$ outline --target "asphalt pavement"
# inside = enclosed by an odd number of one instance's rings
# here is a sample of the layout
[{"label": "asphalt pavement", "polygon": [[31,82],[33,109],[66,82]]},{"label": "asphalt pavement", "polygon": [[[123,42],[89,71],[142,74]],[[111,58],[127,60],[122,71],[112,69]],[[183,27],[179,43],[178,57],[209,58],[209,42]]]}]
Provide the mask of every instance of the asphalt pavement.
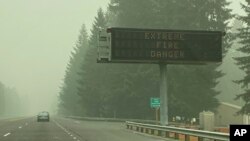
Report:
[{"label": "asphalt pavement", "polygon": [[127,130],[124,123],[116,122],[92,121],[84,121],[65,118],[59,117],[51,117],[49,122],[37,122],[36,117],[22,117],[22,118],[0,119],[0,141],[166,141],[166,139],[156,137],[142,134],[129,130]]}]

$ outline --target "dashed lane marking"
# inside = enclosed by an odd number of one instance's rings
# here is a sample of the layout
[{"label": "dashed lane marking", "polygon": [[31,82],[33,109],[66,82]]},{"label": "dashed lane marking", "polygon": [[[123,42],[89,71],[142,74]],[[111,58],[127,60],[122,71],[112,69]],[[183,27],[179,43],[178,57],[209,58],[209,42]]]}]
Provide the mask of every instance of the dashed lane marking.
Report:
[{"label": "dashed lane marking", "polygon": [[73,140],[81,141],[77,138],[77,137],[72,134],[65,128],[54,120],[53,122],[66,133],[71,137],[73,138]]},{"label": "dashed lane marking", "polygon": [[5,137],[9,136],[11,133],[7,133],[3,136]]},{"label": "dashed lane marking", "polygon": [[74,122],[77,124],[81,123],[80,122],[75,120]]},{"label": "dashed lane marking", "polygon": [[17,127],[20,129],[23,127],[21,126]]}]

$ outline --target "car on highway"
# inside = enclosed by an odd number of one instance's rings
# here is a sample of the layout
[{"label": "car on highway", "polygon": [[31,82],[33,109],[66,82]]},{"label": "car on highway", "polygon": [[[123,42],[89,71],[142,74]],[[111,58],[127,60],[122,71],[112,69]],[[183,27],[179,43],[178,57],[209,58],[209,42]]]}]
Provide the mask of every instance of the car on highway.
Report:
[{"label": "car on highway", "polygon": [[37,118],[37,122],[44,121],[50,122],[49,121],[50,119],[49,112],[45,111],[38,113]]}]

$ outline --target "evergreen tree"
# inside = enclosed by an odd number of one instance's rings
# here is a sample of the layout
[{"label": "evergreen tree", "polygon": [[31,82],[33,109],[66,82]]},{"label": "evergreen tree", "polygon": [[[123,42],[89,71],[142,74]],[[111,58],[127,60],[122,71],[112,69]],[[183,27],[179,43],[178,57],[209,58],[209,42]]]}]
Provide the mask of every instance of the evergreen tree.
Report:
[{"label": "evergreen tree", "polygon": [[227,102],[241,106],[243,106],[243,100],[233,100],[235,99],[235,95],[236,93],[240,93],[243,91],[242,90],[238,84],[233,82],[233,80],[238,80],[243,78],[244,76],[244,72],[234,63],[236,62],[234,58],[235,57],[243,56],[242,55],[242,53],[236,50],[236,49],[240,47],[239,42],[238,44],[239,39],[234,37],[237,37],[238,29],[242,27],[243,26],[241,21],[237,19],[234,19],[231,30],[232,32],[232,37],[234,38],[232,46],[228,51],[226,55],[223,59],[223,64],[219,67],[225,75],[221,78],[220,79],[218,84],[215,89],[222,92],[217,96],[220,101]]},{"label": "evergreen tree", "polygon": [[[87,116],[104,116],[108,117],[113,116],[124,118],[154,118],[154,112],[149,106],[150,97],[155,97],[159,96],[159,70],[158,65],[139,64],[96,64],[97,44],[97,35],[100,28],[106,28],[108,23],[109,26],[144,28],[158,28],[200,30],[216,30],[227,31],[229,27],[227,21],[231,18],[230,11],[225,7],[229,4],[224,0],[219,1],[195,0],[185,0],[181,1],[171,0],[116,0],[111,0],[106,17],[101,9],[99,10],[91,31],[92,33],[89,41],[90,45],[87,50],[84,58],[81,64],[81,69],[79,74],[78,89],[78,94],[81,99],[82,107],[84,107]],[[218,104],[218,100],[214,97],[220,93],[213,89],[217,84],[217,79],[221,77],[222,73],[217,70],[218,65],[212,64],[200,66],[176,65],[168,65],[169,78],[168,82],[169,86],[168,92],[170,96],[169,102],[170,112],[172,116],[176,115],[189,116],[197,116],[200,111],[205,110],[213,110]],[[223,55],[230,46],[230,36],[224,38],[223,47]]]},{"label": "evergreen tree", "polygon": [[19,115],[19,117],[22,111],[23,113],[22,108],[21,101],[15,89],[7,87],[3,84],[0,81],[0,117],[3,116],[15,116]]},{"label": "evergreen tree", "polygon": [[5,93],[4,95],[5,89],[4,91],[5,87],[0,81],[0,116],[3,116],[4,115],[5,103],[4,98],[5,100]]},{"label": "evergreen tree", "polygon": [[[216,97],[220,92],[213,90],[217,84],[218,79],[223,75],[222,72],[217,70],[218,66],[217,64],[210,64],[208,65],[199,66],[191,65],[169,65],[168,70],[169,79],[170,107],[170,115],[179,115],[191,117],[192,116],[197,116],[200,111],[205,110],[214,110],[218,105],[218,101]],[[179,1],[171,0],[169,1],[159,0],[158,6],[159,6],[158,14],[156,14],[158,19],[164,19],[156,24],[161,28],[175,29],[192,30],[210,30],[228,31],[229,27],[227,21],[233,17],[230,13],[232,11],[226,8],[229,3],[224,0],[219,1],[197,0],[187,1],[189,0]],[[223,38],[223,57],[231,44],[232,38],[228,35]]]},{"label": "evergreen tree", "polygon": [[5,115],[8,116],[19,116],[21,115],[23,111],[22,112],[22,107],[20,98],[17,92],[14,88],[11,88],[5,87],[5,100],[4,98],[5,104]]},{"label": "evergreen tree", "polygon": [[[183,1],[169,0],[170,1],[162,0],[153,1],[149,0],[143,1],[133,0],[129,1],[119,0],[112,0],[109,6],[110,10],[116,18],[113,22],[113,26],[128,27],[151,28],[183,29],[188,30],[217,30],[226,31],[229,29],[228,24],[228,20],[232,17],[230,14],[230,10],[225,7],[229,4],[224,0],[220,1],[194,0],[190,1],[186,0]],[[170,95],[170,114],[173,115],[193,116],[197,116],[200,111],[205,110],[213,110],[218,105],[218,101],[215,97],[219,92],[215,91],[214,88],[217,84],[217,79],[221,77],[222,73],[216,70],[218,66],[214,64],[204,65],[205,66],[169,65],[168,68],[168,72],[169,78],[168,82],[169,86],[168,92]],[[230,45],[230,37],[226,36],[223,41],[223,54],[225,54]],[[155,74],[159,74],[159,70],[152,66],[148,67],[151,68],[151,67],[155,70],[150,74],[145,75],[144,78],[149,77],[153,80]],[[131,80],[132,86],[134,85],[138,86],[139,83],[134,83],[136,80],[138,75],[144,72],[140,72]],[[129,76],[133,74],[133,71],[128,68],[126,72]],[[135,99],[135,95],[143,99],[143,95],[137,93],[133,95]],[[150,89],[157,89],[155,85],[151,85]],[[136,104],[130,101],[125,101],[131,105]],[[134,89],[130,88],[130,92],[134,94]],[[140,100],[143,104],[148,100]],[[131,68],[137,70],[138,66]],[[153,81],[149,81],[149,83],[158,83]],[[138,65],[142,67],[146,67],[146,65]],[[127,64],[121,64],[123,65],[130,66]],[[139,90],[142,87],[138,87]]]},{"label": "evergreen tree", "polygon": [[244,22],[245,26],[239,29],[239,33],[238,35],[240,42],[239,40],[239,44],[242,46],[237,50],[245,54],[244,56],[239,57],[235,58],[237,62],[237,66],[238,64],[241,70],[242,69],[244,71],[246,75],[243,79],[235,81],[239,84],[241,84],[242,88],[244,88],[246,89],[244,93],[240,94],[237,95],[236,99],[243,99],[245,102],[244,106],[242,108],[239,112],[241,114],[249,114],[250,112],[250,91],[249,87],[250,79],[250,19],[250,2],[249,0],[245,0],[246,4],[241,4],[242,8],[245,10],[246,14],[246,16],[240,16],[240,20]]},{"label": "evergreen tree", "polygon": [[[116,71],[120,74],[116,77],[121,79],[119,81],[123,82],[119,90],[119,94],[116,94],[114,100],[115,107],[117,108],[116,113],[118,117],[132,118],[144,118],[150,119],[154,118],[154,109],[150,109],[150,97],[159,97],[159,69],[157,65],[139,64],[117,64],[117,69]],[[120,0],[112,0],[109,6],[109,14],[113,16],[113,19],[111,19],[110,25],[119,27],[138,28],[155,28],[155,11],[154,0],[146,0],[142,1],[136,0],[126,0],[128,1]],[[122,75],[124,77],[118,77]]]},{"label": "evergreen tree", "polygon": [[107,65],[105,64],[97,64],[97,38],[100,30],[102,29],[106,29],[107,28],[106,21],[104,13],[102,9],[99,9],[93,25],[91,30],[91,34],[89,42],[89,46],[86,51],[86,53],[84,57],[84,59],[81,63],[81,68],[79,74],[79,79],[78,94],[81,98],[81,103],[83,108],[84,107],[86,111],[86,115],[89,116],[105,116],[105,97],[107,92],[108,92],[105,84],[107,80],[105,80],[105,70],[107,69]]},{"label": "evergreen tree", "polygon": [[66,69],[63,85],[62,85],[59,97],[60,102],[59,103],[59,112],[60,114],[69,115],[82,115],[84,114],[84,110],[81,106],[79,99],[80,99],[77,93],[78,82],[79,76],[80,66],[84,58],[83,57],[85,53],[85,51],[88,45],[88,39],[87,32],[85,26],[86,25],[82,25],[76,46],[71,54],[70,60]]},{"label": "evergreen tree", "polygon": [[154,9],[154,0],[143,0],[145,1],[137,0],[111,0],[111,1],[109,5],[110,14],[114,16],[115,18],[114,20],[113,18],[111,25],[114,26],[134,28],[153,28],[154,22],[155,17],[154,12],[157,9]]}]

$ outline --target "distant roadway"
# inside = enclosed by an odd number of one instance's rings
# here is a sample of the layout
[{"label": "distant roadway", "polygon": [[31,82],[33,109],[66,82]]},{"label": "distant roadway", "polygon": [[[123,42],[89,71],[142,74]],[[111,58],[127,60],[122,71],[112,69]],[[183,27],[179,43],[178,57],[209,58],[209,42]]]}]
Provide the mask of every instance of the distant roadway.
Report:
[{"label": "distant roadway", "polygon": [[145,135],[126,129],[124,123],[116,122],[91,121],[84,121],[65,118],[57,117],[51,117],[50,122],[37,122],[35,117],[27,117],[25,118],[18,118],[4,119],[0,119],[0,141],[166,141],[166,139],[155,137],[149,135]]}]

